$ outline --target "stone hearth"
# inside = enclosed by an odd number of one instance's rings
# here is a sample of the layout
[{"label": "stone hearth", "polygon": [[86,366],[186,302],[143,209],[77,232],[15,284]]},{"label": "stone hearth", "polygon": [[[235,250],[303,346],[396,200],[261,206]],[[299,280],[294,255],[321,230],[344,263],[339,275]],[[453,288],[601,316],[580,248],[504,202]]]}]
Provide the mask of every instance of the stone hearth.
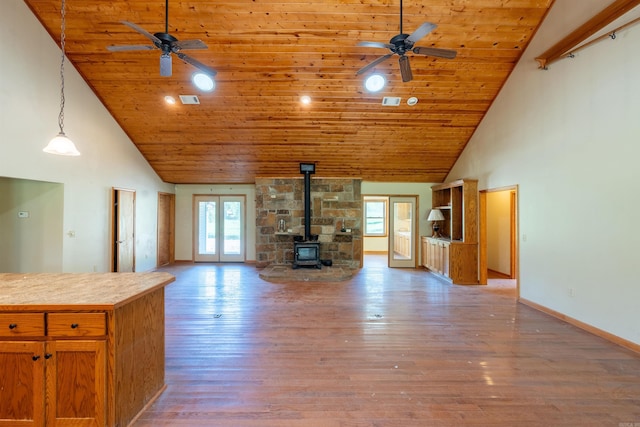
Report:
[{"label": "stone hearth", "polygon": [[354,271],[345,267],[326,267],[324,265],[321,269],[311,268],[306,268],[292,269],[290,265],[272,265],[259,271],[259,276],[264,280],[277,283],[300,282],[335,282],[348,280],[353,276]]}]

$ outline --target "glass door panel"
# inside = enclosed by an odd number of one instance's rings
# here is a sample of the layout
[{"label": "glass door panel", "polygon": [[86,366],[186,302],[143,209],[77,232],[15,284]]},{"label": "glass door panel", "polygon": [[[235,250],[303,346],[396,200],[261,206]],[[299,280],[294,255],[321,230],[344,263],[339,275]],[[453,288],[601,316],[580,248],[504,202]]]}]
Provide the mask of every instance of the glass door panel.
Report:
[{"label": "glass door panel", "polygon": [[221,239],[222,247],[219,261],[232,262],[244,261],[244,197],[234,196],[220,196],[222,211],[222,216]]}]

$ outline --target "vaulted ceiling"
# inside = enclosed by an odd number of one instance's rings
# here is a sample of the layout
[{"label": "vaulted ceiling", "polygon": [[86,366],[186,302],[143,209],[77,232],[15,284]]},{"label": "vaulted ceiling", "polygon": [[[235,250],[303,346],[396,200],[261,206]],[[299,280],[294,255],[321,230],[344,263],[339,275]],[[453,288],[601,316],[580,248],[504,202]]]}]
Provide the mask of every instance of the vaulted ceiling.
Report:
[{"label": "vaulted ceiling", "polygon": [[[215,91],[199,92],[189,80],[195,68],[173,55],[173,76],[160,77],[160,50],[111,52],[107,46],[152,44],[149,40],[120,21],[131,21],[151,33],[165,32],[165,0],[67,0],[66,5],[66,55],[161,178],[170,183],[252,183],[256,177],[299,176],[299,162],[315,162],[318,177],[356,177],[373,181],[438,182],[443,181],[511,72],[554,0],[403,0],[403,33],[410,34],[426,21],[438,26],[415,45],[457,50],[454,60],[408,53],[414,80],[402,82],[397,55],[389,58],[362,75],[356,74],[361,68],[390,51],[357,45],[362,41],[388,43],[400,30],[400,0],[232,0],[198,1],[169,0],[169,33],[180,40],[200,39],[208,49],[182,52],[217,71]],[[60,41],[60,0],[24,0],[54,39]],[[373,94],[363,88],[364,78],[375,70],[387,78],[387,87]],[[199,105],[165,104],[164,96],[197,95]],[[382,106],[383,97],[400,97],[399,106]],[[299,103],[303,94],[312,98],[309,106]],[[415,106],[406,104],[410,96],[419,99]]]}]

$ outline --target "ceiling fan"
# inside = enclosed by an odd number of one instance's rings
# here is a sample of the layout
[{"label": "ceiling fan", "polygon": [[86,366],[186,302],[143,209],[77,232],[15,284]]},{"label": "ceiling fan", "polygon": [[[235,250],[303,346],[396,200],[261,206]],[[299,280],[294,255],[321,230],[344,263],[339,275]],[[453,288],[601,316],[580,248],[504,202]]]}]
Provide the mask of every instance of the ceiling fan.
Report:
[{"label": "ceiling fan", "polygon": [[402,32],[402,0],[400,0],[400,33],[390,39],[389,43],[371,42],[359,42],[358,46],[382,48],[387,48],[392,52],[380,57],[361,69],[355,74],[359,75],[365,72],[394,55],[399,55],[399,64],[403,82],[410,82],[413,78],[409,58],[405,54],[410,51],[419,55],[439,57],[449,59],[455,58],[457,54],[456,50],[415,46],[413,45],[437,27],[434,23],[424,22],[419,28],[409,35]]},{"label": "ceiling fan", "polygon": [[152,50],[158,49],[162,52],[160,58],[160,75],[168,77],[172,75],[172,63],[171,54],[173,53],[185,62],[192,65],[212,77],[218,73],[215,70],[182,52],[184,50],[203,49],[207,49],[206,44],[200,40],[188,40],[180,41],[168,32],[168,0],[165,1],[165,32],[159,32],[152,34],[135,24],[127,21],[121,21],[121,23],[150,39],[153,45],[130,45],[108,46],[107,49],[114,52],[121,51]]}]

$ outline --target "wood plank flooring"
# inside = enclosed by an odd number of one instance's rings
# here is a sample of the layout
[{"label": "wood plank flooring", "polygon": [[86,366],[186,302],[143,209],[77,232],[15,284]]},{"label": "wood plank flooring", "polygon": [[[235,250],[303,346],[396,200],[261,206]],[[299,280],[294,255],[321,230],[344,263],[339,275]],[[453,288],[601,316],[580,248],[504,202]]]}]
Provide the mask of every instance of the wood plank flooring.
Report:
[{"label": "wood plank flooring", "polygon": [[274,284],[261,280],[255,267],[241,264],[180,265],[161,269],[177,275],[177,281],[166,288],[166,391],[137,420],[134,427],[169,426],[273,427],[554,426],[640,426],[640,355],[606,341],[517,302],[514,289],[449,285],[420,269],[390,269],[368,255],[363,269],[347,282]]}]

